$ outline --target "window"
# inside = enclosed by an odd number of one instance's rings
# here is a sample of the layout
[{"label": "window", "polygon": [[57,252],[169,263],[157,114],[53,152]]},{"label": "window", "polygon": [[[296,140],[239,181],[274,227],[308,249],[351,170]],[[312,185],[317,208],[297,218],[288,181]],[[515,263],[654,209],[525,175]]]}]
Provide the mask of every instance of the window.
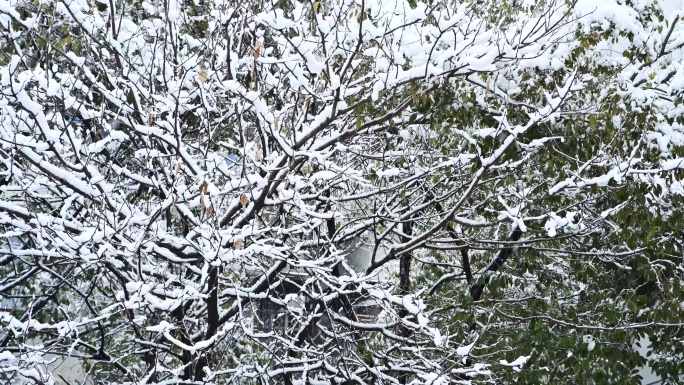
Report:
[{"label": "window", "polygon": [[255,328],[263,332],[269,332],[274,331],[284,333],[288,329],[290,317],[285,307],[275,304],[268,298],[264,298],[259,301],[258,307],[256,313]]}]

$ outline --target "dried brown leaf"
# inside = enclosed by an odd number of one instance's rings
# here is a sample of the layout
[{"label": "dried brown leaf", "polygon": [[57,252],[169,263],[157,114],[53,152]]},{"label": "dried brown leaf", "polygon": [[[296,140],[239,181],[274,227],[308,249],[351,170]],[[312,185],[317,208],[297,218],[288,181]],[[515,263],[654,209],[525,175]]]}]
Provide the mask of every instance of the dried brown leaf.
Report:
[{"label": "dried brown leaf", "polygon": [[203,66],[202,65],[198,78],[200,82],[200,83],[204,84],[206,81],[208,77],[206,69],[205,70]]},{"label": "dried brown leaf", "polygon": [[255,62],[259,59],[261,50],[261,43],[259,42],[258,41],[254,50],[254,60]]},{"label": "dried brown leaf", "polygon": [[182,162],[178,161],[175,168],[174,174],[174,178],[178,178],[177,177],[180,171],[182,166]]}]

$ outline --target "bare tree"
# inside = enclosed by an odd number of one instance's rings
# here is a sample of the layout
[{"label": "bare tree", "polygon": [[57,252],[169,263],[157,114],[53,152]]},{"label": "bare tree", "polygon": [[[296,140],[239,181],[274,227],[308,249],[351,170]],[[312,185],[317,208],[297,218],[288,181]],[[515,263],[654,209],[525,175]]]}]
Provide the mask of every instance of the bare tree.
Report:
[{"label": "bare tree", "polygon": [[[1,42],[0,151],[3,159],[0,201],[2,297],[13,305],[0,315],[0,373],[8,379],[48,384],[56,377],[45,365],[46,354],[68,356],[81,360],[89,381],[138,384],[261,383],[455,383],[470,378],[494,381],[488,359],[465,358],[488,326],[469,323],[464,340],[454,340],[442,314],[449,306],[429,300],[441,286],[459,276],[467,278],[472,300],[479,301],[488,282],[520,247],[561,244],[574,253],[573,242],[598,234],[609,234],[614,225],[597,200],[610,192],[606,180],[637,172],[630,148],[607,138],[586,162],[575,156],[552,178],[537,166],[563,137],[558,127],[603,108],[623,84],[615,68],[591,79],[580,60],[593,68],[603,68],[595,50],[563,56],[583,43],[571,37],[589,13],[578,12],[574,3],[550,2],[515,8],[493,2],[465,3],[398,1],[162,1],[41,1],[0,3]],[[448,255],[455,250],[459,259],[427,288],[416,285],[417,267],[436,251]],[[656,172],[670,172],[666,163]]]}]

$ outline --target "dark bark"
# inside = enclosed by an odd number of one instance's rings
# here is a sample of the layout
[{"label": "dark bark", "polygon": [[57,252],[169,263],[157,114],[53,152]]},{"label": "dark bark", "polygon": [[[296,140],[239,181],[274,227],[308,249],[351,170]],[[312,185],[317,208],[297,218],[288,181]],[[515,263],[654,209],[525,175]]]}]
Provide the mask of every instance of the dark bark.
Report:
[{"label": "dark bark", "polygon": [[[400,277],[398,290],[400,295],[403,296],[408,295],[410,291],[410,277],[412,253],[404,253],[400,258],[400,272],[399,270]],[[412,234],[412,222],[404,222],[403,231],[402,242],[408,242]],[[405,337],[409,337],[411,334],[411,329],[401,324],[399,326],[398,335]],[[404,307],[401,307],[398,312],[400,319],[406,318],[409,314],[408,310]],[[401,374],[398,381],[402,384],[406,384],[409,382],[409,378],[408,374]]]},{"label": "dark bark", "polygon": [[[509,246],[499,251],[498,255],[496,257],[487,268],[486,271],[494,273],[498,271],[510,257],[514,251],[514,246]],[[470,287],[470,294],[473,301],[480,301],[486,282],[482,282],[474,285]],[[516,227],[509,237],[509,241],[514,242],[518,241],[522,237],[522,232],[519,227]]]},{"label": "dark bark", "polygon": [[469,285],[472,281],[472,277],[473,278],[468,254],[468,250],[464,248],[464,249],[461,250],[462,262],[462,267],[464,271],[466,277],[466,281]]}]

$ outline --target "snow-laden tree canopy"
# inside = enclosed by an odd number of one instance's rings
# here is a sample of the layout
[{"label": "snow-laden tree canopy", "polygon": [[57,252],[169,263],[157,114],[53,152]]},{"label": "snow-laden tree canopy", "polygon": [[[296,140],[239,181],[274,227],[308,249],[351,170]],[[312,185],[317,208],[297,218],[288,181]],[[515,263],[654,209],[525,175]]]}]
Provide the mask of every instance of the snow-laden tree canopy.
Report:
[{"label": "snow-laden tree canopy", "polygon": [[133,384],[391,384],[550,383],[566,377],[574,383],[638,383],[631,371],[647,362],[633,351],[635,341],[649,335],[654,353],[648,360],[655,371],[676,382],[681,369],[682,272],[684,135],[683,76],[680,48],[684,43],[681,14],[664,14],[655,0],[419,1],[408,0],[242,1],[0,0],[0,323],[0,378],[17,383],[52,384],[60,378],[48,361],[65,356],[76,358],[88,374],[78,382]]}]

